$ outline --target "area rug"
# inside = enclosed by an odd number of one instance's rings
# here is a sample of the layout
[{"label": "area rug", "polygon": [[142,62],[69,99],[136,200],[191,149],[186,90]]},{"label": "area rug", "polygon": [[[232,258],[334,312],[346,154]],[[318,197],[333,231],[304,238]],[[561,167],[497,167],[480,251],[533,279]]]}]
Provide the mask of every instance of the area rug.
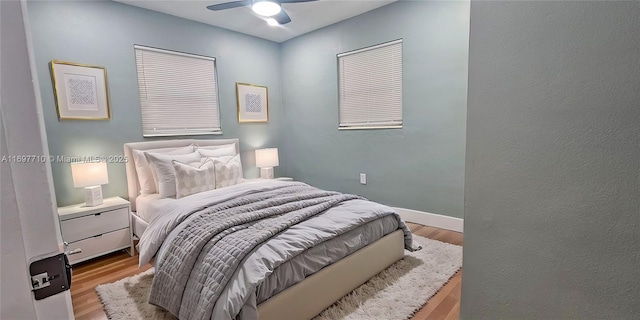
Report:
[{"label": "area rug", "polygon": [[[416,252],[407,252],[406,256],[347,295],[317,316],[314,320],[357,319],[408,319],[423,306],[434,294],[438,292],[462,266],[462,247],[425,238],[414,235],[414,241],[424,249]],[[147,303],[153,275],[153,268],[140,274],[108,284],[99,285],[96,290],[110,319],[175,319],[171,314]]]}]

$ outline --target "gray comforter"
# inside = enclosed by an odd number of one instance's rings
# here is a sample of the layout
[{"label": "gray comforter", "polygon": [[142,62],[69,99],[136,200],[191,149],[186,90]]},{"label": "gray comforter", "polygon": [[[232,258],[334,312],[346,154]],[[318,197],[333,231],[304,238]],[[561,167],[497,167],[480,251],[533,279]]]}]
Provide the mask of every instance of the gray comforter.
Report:
[{"label": "gray comforter", "polygon": [[[410,232],[395,213],[387,207],[365,200],[360,197],[317,189],[302,183],[289,182],[251,192],[238,197],[205,205],[181,219],[177,219],[167,228],[176,230],[165,242],[156,262],[156,272],[150,297],[150,303],[160,306],[183,319],[230,319],[239,318],[248,319],[257,318],[256,305],[256,289],[278,266],[291,260],[302,252],[338,236],[344,235],[374,220],[392,216],[397,220],[397,226],[405,231],[405,248],[412,249]],[[291,227],[331,211],[342,206],[349,206],[351,211],[357,212],[357,218],[337,228],[330,219],[322,227],[322,219],[314,219],[315,227],[302,230],[315,234],[310,238],[300,231],[299,237],[306,240],[296,243],[296,248],[283,248],[283,253],[262,254],[260,258],[266,265],[248,269],[238,267],[248,256],[270,239]]]}]

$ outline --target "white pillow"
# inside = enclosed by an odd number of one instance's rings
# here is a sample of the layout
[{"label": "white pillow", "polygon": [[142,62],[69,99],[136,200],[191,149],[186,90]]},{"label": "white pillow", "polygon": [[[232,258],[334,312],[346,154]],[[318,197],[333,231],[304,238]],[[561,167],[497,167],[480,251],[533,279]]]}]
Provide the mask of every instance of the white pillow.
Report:
[{"label": "white pillow", "polygon": [[208,160],[196,167],[173,160],[172,163],[175,171],[176,193],[176,200],[186,196],[197,193],[215,189],[215,170],[213,161]]},{"label": "white pillow", "polygon": [[176,195],[175,171],[172,162],[174,160],[185,163],[199,162],[201,157],[197,151],[189,154],[179,155],[172,155],[153,153],[146,152],[146,156],[157,178],[158,184],[157,188],[159,196],[162,198],[172,197]]},{"label": "white pillow", "polygon": [[[203,156],[200,161],[200,164],[202,164],[206,161],[213,161],[214,163],[218,162],[221,163],[226,164],[232,161],[238,164],[240,168],[241,173],[241,177],[243,177],[243,172],[242,167],[241,158],[239,154],[232,156],[209,157],[207,157]],[[194,166],[194,163],[190,165]]]},{"label": "white pillow", "polygon": [[213,161],[215,166],[216,188],[222,188],[228,186],[234,185],[242,181],[243,177],[243,173],[239,154],[237,155],[224,162],[226,157],[220,157]]},{"label": "white pillow", "polygon": [[[225,163],[229,162],[229,161],[235,157],[236,156],[228,156],[210,157],[204,157],[204,155],[201,159],[199,164],[203,164],[207,161],[211,161],[216,162],[214,161]],[[195,164],[191,164],[192,166]]]},{"label": "white pillow", "polygon": [[199,148],[213,150],[222,148],[226,148],[230,146],[234,146],[235,148],[236,143],[223,144],[215,145],[201,145],[197,142],[193,144],[195,148]]},{"label": "white pillow", "polygon": [[195,147],[197,152],[199,152],[205,157],[212,157],[229,156],[233,156],[237,154],[236,149],[235,142],[234,144],[230,144],[218,146],[199,147]]},{"label": "white pillow", "polygon": [[145,195],[152,194],[157,192],[156,184],[153,173],[144,153],[149,152],[167,154],[186,154],[195,152],[192,144],[191,146],[153,149],[145,150],[132,150],[133,157],[137,175],[140,188],[140,194]]}]

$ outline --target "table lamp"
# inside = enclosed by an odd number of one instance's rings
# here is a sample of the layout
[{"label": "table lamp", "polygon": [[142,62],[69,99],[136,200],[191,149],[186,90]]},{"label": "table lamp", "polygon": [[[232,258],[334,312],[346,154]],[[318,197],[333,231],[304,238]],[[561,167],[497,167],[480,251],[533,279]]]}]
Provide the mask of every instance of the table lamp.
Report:
[{"label": "table lamp", "polygon": [[101,185],[104,184],[108,184],[108,174],[106,162],[78,162],[76,163],[71,163],[71,167],[73,182],[75,188],[80,188],[84,187],[85,197],[85,206],[96,206],[103,203],[103,199]]},{"label": "table lamp", "polygon": [[278,152],[278,148],[267,148],[265,149],[258,149],[255,151],[256,155],[256,166],[261,168],[260,177],[264,179],[274,179],[274,174],[273,167],[277,166],[279,165]]}]

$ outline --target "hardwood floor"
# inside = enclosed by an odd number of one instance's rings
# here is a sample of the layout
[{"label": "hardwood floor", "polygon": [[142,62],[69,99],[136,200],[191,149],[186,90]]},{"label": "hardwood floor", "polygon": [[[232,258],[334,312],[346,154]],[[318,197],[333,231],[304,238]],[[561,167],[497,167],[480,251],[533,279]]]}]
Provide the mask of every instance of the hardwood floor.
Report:
[{"label": "hardwood floor", "polygon": [[[74,312],[76,319],[107,319],[100,301],[94,288],[100,284],[113,282],[123,278],[143,272],[152,266],[147,265],[139,270],[138,265],[138,255],[132,257],[123,251],[118,252],[79,264],[73,267],[73,273],[71,291]],[[413,318],[413,320],[450,320],[459,318],[462,271],[459,271]],[[408,223],[412,232],[417,235],[457,245],[463,245],[463,234],[447,230],[424,226],[412,223]]]},{"label": "hardwood floor", "polygon": [[138,265],[138,254],[132,257],[124,251],[120,251],[73,266],[73,272],[71,288],[71,293],[75,319],[107,319],[105,312],[97,294],[95,288],[98,284],[110,283],[145,271],[152,266],[149,264],[139,270]]},{"label": "hardwood floor", "polygon": [[[460,311],[460,302],[461,288],[462,270],[459,270],[441,290],[432,297],[422,309],[415,314],[412,320],[455,320],[459,319]],[[407,223],[412,232],[417,235],[436,240],[457,245],[463,245],[463,234],[457,232],[410,223]]]}]

